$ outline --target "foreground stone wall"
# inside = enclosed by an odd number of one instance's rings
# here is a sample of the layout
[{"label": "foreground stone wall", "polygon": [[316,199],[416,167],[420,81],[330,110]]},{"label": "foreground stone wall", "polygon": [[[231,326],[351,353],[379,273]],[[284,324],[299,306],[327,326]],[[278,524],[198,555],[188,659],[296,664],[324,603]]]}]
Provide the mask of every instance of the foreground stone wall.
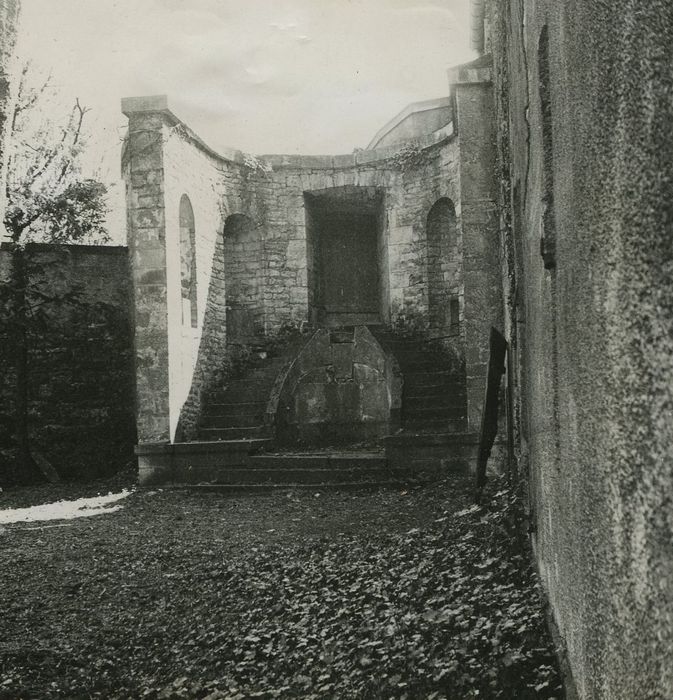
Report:
[{"label": "foreground stone wall", "polygon": [[[26,249],[26,265],[29,281],[29,298],[33,311],[27,322],[27,383],[28,421],[31,449],[40,453],[52,463],[62,478],[90,479],[114,473],[132,460],[135,441],[133,341],[131,318],[131,289],[127,250],[118,247],[31,244]],[[12,474],[13,436],[17,417],[15,413],[16,377],[13,348],[16,335],[9,327],[10,337],[2,337],[0,403],[0,482],[6,483],[12,477],[20,479],[22,475]],[[10,249],[0,249],[0,266],[3,281],[9,278],[12,266]],[[58,301],[73,292],[75,296],[68,302]]]},{"label": "foreground stone wall", "polygon": [[[516,352],[515,373],[519,402],[519,468],[530,471],[535,553],[581,698],[665,698],[673,693],[673,508],[673,416],[673,286],[670,279],[673,266],[673,152],[670,145],[670,125],[673,121],[673,6],[663,0],[635,4],[627,1],[571,0],[565,3],[526,0],[521,3],[492,2],[490,9],[501,144],[506,307],[509,340]],[[543,235],[545,258],[539,253]]]}]

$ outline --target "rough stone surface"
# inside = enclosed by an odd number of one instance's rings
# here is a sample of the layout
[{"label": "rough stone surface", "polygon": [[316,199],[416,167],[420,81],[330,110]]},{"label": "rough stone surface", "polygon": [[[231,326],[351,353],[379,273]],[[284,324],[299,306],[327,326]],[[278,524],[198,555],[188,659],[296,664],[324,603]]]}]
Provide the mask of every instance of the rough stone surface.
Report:
[{"label": "rough stone surface", "polygon": [[[670,126],[673,121],[673,4],[664,0],[648,2],[576,0],[565,1],[490,2],[495,84],[503,178],[503,240],[506,329],[513,348],[518,406],[518,450],[520,470],[530,472],[536,558],[564,642],[580,698],[664,698],[673,695],[673,508],[673,286],[670,279],[673,268],[673,156]],[[553,217],[556,232],[555,269],[546,269],[540,253],[541,231],[548,231],[548,217]],[[544,144],[541,83],[547,62],[552,161]],[[546,25],[548,51],[538,49]],[[545,177],[551,165],[553,200]]]},{"label": "rough stone surface", "polygon": [[[123,467],[132,459],[135,440],[134,401],[134,370],[132,346],[131,291],[128,257],[126,248],[92,246],[30,244],[25,251],[33,305],[45,298],[55,300],[68,293],[78,292],[72,304],[49,301],[38,306],[41,319],[34,316],[27,326],[28,424],[31,445],[51,462],[62,478],[93,478],[110,474]],[[0,424],[10,432],[15,420],[13,354],[2,352],[0,356],[2,382],[0,386]],[[5,273],[11,269],[11,253],[4,247],[0,252],[0,269]],[[5,433],[0,439],[0,448],[12,447]],[[11,349],[11,339],[2,338],[3,350]]]},{"label": "rough stone surface", "polygon": [[276,414],[276,436],[280,443],[314,445],[369,440],[387,435],[391,430],[391,411],[399,410],[401,387],[392,358],[388,357],[366,326],[356,326],[351,342],[336,341],[328,329],[318,330],[300,352],[285,379]]},{"label": "rough stone surface", "polygon": [[[380,304],[379,321],[427,331],[429,318],[429,278],[433,279],[435,307],[447,298],[455,313],[435,315],[434,334],[452,336],[456,351],[464,352],[461,201],[464,194],[476,201],[469,182],[461,186],[459,140],[451,135],[409,147],[362,152],[349,156],[247,156],[239,153],[217,156],[170,113],[160,99],[156,111],[150,111],[153,101],[124,102],[130,122],[125,154],[130,244],[134,271],[137,320],[139,435],[140,441],[172,440],[194,427],[204,393],[217,377],[227,345],[255,334],[270,334],[289,326],[314,323],[320,280],[308,197],[319,198],[328,191],[353,202],[373,192],[380,202],[373,211],[377,228],[376,250]],[[186,194],[194,211],[197,324],[192,328],[183,323],[180,268],[179,201]],[[438,200],[450,200],[456,213],[447,240],[431,248],[436,252],[428,257],[428,214]],[[490,295],[476,310],[490,318],[498,316],[499,298]],[[448,265],[438,262],[444,245],[451,255]],[[479,159],[485,150],[472,150],[472,161]],[[245,220],[245,230],[231,225]],[[347,258],[336,262],[348,265]]]}]

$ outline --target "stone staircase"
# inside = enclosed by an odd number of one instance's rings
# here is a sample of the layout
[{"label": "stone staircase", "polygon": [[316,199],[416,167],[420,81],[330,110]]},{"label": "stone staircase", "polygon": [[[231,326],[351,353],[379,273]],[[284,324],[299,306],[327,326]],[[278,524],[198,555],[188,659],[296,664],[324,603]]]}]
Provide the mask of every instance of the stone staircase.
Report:
[{"label": "stone staircase", "polygon": [[443,351],[422,338],[406,338],[394,335],[382,328],[371,328],[381,345],[394,355],[399,365],[403,380],[401,424],[404,432],[418,434],[462,433],[467,429],[467,398],[464,368]]},{"label": "stone staircase", "polygon": [[241,378],[231,380],[225,388],[212,390],[205,398],[198,430],[199,439],[206,441],[241,440],[271,437],[270,427],[265,424],[266,407],[277,376],[287,361],[285,356],[263,359]]},{"label": "stone staircase", "polygon": [[270,351],[264,351],[262,342],[256,358],[223,386],[215,387],[204,397],[197,433],[199,440],[206,441],[256,440],[272,438],[273,434],[273,427],[267,414],[270,400],[279,377],[289,366],[308,339],[308,334],[289,338],[281,345]]},{"label": "stone staircase", "polygon": [[351,450],[345,449],[340,451],[263,453],[249,456],[245,468],[229,468],[221,471],[216,482],[224,486],[251,486],[304,487],[356,488],[400,485],[409,483],[408,474],[390,469],[383,450]]},{"label": "stone staircase", "polygon": [[434,342],[421,337],[408,338],[395,335],[382,328],[371,328],[383,347],[394,355],[398,362],[403,379],[401,419],[401,431],[383,439],[389,468],[393,470],[406,469],[409,474],[424,479],[449,472],[468,472],[475,461],[478,444],[477,436],[468,432],[466,379],[464,365]]},{"label": "stone staircase", "polygon": [[[387,353],[395,356],[403,379],[401,418],[401,430],[382,439],[383,447],[346,446],[335,448],[275,451],[273,395],[277,397],[292,362],[309,338],[294,339],[273,356],[259,358],[238,377],[211,391],[205,398],[198,430],[198,440],[194,442],[148,446],[139,455],[141,484],[194,485],[233,491],[251,491],[275,488],[370,488],[425,483],[449,472],[466,472],[475,458],[477,446],[476,436],[467,433],[467,406],[464,367],[422,339],[398,337],[380,327],[369,326],[370,330]],[[330,344],[353,343],[354,328],[330,329]]]}]

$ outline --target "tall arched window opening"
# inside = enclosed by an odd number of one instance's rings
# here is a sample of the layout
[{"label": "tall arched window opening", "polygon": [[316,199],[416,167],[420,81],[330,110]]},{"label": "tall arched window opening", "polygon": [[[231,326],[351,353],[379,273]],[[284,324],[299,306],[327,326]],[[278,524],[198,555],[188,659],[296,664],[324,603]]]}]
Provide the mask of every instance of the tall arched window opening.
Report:
[{"label": "tall arched window opening", "polygon": [[197,293],[196,265],[195,232],[194,213],[189,198],[184,194],[180,199],[179,213],[180,235],[180,259],[181,283],[182,323],[195,328],[198,324]]}]

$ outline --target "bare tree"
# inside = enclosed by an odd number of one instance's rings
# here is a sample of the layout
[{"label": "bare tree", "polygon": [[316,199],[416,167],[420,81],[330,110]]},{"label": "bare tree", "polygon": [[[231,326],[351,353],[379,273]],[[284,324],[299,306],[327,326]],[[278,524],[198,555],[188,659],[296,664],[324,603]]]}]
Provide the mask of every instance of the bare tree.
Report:
[{"label": "bare tree", "polygon": [[18,94],[11,121],[11,150],[8,160],[8,173],[6,189],[7,205],[4,223],[12,242],[18,244],[36,236],[47,242],[106,242],[109,238],[105,226],[107,188],[99,180],[82,177],[79,162],[86,143],[83,132],[84,119],[89,110],[76,100],[69,114],[60,124],[44,116],[41,102],[46,102],[50,88],[50,77],[37,87],[30,87],[30,64],[26,64],[22,71]]},{"label": "bare tree", "polygon": [[6,189],[7,205],[3,222],[12,246],[12,278],[0,288],[0,335],[5,336],[5,345],[13,357],[3,357],[5,373],[12,374],[15,389],[13,430],[18,449],[18,468],[24,480],[39,472],[51,479],[57,477],[45,459],[31,447],[28,426],[28,331],[45,323],[45,305],[78,303],[76,290],[61,294],[46,294],[39,283],[40,273],[39,264],[24,253],[26,244],[32,241],[52,243],[106,242],[110,239],[105,227],[107,187],[97,179],[82,177],[80,161],[86,143],[83,128],[88,109],[77,99],[69,113],[59,122],[49,117],[50,77],[34,88],[30,84],[33,77],[29,63],[22,70],[17,99],[11,118]]}]

